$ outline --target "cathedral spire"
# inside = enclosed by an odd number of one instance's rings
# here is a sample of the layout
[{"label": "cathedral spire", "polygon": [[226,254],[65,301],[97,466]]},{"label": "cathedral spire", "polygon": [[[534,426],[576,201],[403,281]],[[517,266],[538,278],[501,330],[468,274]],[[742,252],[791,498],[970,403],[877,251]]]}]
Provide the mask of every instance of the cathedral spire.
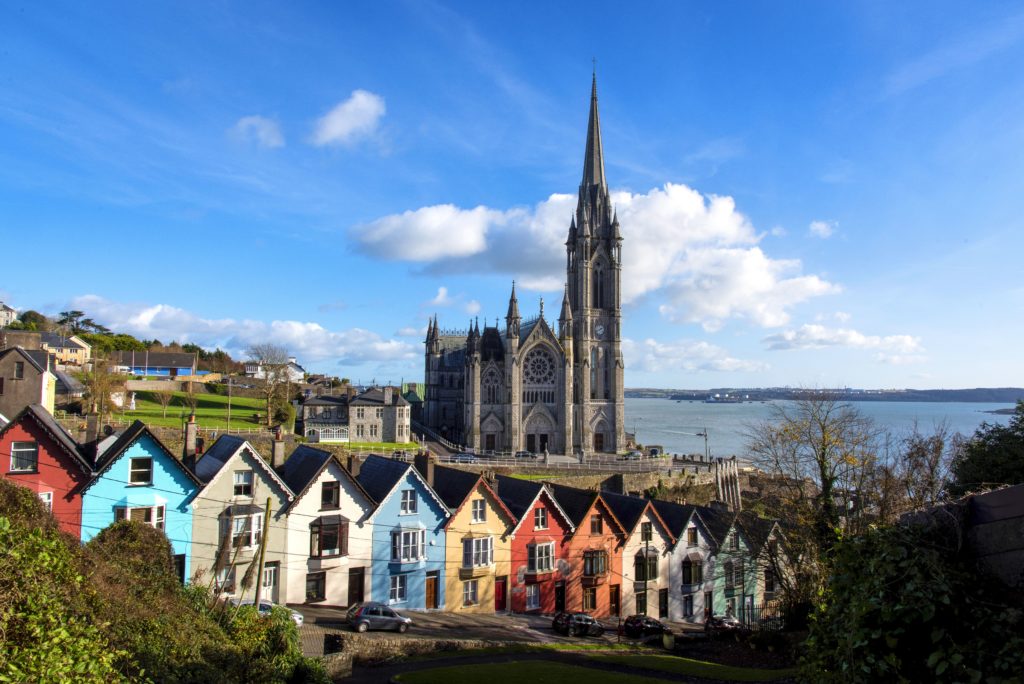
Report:
[{"label": "cathedral spire", "polygon": [[604,168],[603,153],[598,108],[596,77],[596,71],[593,77],[590,109],[583,176],[581,185],[587,188],[596,185],[607,193]]},{"label": "cathedral spire", "polygon": [[515,289],[515,284],[513,280],[507,316],[507,320],[519,319],[520,317]]},{"label": "cathedral spire", "polygon": [[571,307],[569,299],[568,284],[566,283],[564,291],[560,317],[560,323],[567,323],[572,321],[572,316]]}]

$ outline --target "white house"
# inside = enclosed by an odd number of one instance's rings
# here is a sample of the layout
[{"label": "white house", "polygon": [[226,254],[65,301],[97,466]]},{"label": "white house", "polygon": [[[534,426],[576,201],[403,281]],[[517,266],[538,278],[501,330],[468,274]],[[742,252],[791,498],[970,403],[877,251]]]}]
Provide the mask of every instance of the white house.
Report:
[{"label": "white house", "polygon": [[675,539],[653,504],[652,500],[631,496],[602,492],[602,497],[625,528],[626,535],[622,551],[622,616],[640,614],[667,619],[669,615],[670,573],[671,552]]},{"label": "white house", "polygon": [[[244,362],[244,372],[246,376],[258,379],[265,380],[271,371],[267,364],[257,360],[252,360]],[[287,380],[294,383],[300,382],[304,380],[306,373],[303,367],[298,364],[295,357],[289,357],[285,369],[287,376]]]}]

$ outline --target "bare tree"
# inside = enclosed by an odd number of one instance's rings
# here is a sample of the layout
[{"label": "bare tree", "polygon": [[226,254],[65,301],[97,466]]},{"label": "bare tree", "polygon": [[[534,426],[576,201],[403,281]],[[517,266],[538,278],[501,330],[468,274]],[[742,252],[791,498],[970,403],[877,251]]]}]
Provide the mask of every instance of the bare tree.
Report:
[{"label": "bare tree", "polygon": [[92,356],[90,369],[82,374],[81,379],[86,388],[86,399],[89,412],[96,413],[102,418],[112,412],[112,405],[111,394],[124,389],[124,377],[113,370],[112,361],[102,354]]},{"label": "bare tree", "polygon": [[162,409],[163,417],[166,418],[168,408],[173,398],[173,392],[166,388],[159,388],[161,389],[154,390],[152,394],[156,400],[160,405]]},{"label": "bare tree", "polygon": [[273,424],[273,418],[276,408],[282,403],[287,402],[286,391],[288,380],[288,352],[284,347],[270,343],[253,344],[246,352],[250,359],[260,364],[263,384],[262,393],[266,401],[266,409],[265,420],[268,427]]},{"label": "bare tree", "polygon": [[185,392],[182,399],[186,407],[194,414],[198,401],[198,399],[196,395],[194,386],[192,381],[187,381],[185,384]]}]

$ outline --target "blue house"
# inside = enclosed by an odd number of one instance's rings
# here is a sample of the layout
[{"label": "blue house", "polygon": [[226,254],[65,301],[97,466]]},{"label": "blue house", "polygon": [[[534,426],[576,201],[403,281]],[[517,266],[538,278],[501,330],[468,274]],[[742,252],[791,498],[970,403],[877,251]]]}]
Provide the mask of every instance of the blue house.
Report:
[{"label": "blue house", "polygon": [[378,505],[369,518],[372,531],[372,563],[370,599],[402,609],[417,610],[440,608],[445,605],[444,586],[445,553],[445,524],[451,513],[412,464],[370,455],[363,463],[349,467],[358,482]]},{"label": "blue house", "polygon": [[191,569],[193,516],[190,504],[202,484],[150,431],[141,421],[136,421],[105,450],[97,456],[94,477],[82,491],[82,541],[86,542],[117,520],[128,519],[148,524],[164,532],[170,541],[178,574],[182,580],[190,576]]}]

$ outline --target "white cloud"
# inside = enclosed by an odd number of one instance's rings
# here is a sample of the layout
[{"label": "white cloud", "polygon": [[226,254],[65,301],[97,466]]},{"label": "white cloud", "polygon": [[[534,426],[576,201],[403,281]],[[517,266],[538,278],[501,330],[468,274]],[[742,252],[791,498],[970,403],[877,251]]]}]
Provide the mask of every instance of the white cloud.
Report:
[{"label": "white cloud", "polygon": [[770,235],[777,237],[783,237],[787,235],[787,232],[785,228],[777,225],[773,227],[770,231]]},{"label": "white cloud", "polygon": [[658,373],[673,370],[695,373],[705,371],[740,372],[753,372],[766,370],[769,366],[761,362],[745,360],[731,357],[726,350],[703,341],[686,340],[664,343],[649,338],[642,341],[624,339],[622,343],[625,365],[631,370]]},{"label": "white cloud", "polygon": [[435,297],[428,302],[429,305],[438,306],[448,306],[452,303],[452,299],[449,296],[447,287],[440,286]]},{"label": "white cloud", "polygon": [[285,146],[285,140],[277,122],[272,119],[255,115],[242,117],[230,130],[231,135],[236,139],[243,142],[252,143],[265,148],[275,148]]},{"label": "white cloud", "polygon": [[905,365],[923,363],[927,360],[926,356],[919,354],[895,354],[879,353],[874,356],[877,362],[893,365]]},{"label": "white cloud", "polygon": [[236,358],[244,358],[246,349],[255,343],[270,342],[283,346],[303,364],[334,358],[345,364],[357,364],[370,361],[391,361],[417,358],[416,350],[409,343],[386,339],[371,331],[359,328],[337,331],[327,330],[317,323],[288,320],[260,321],[256,320],[204,319],[186,310],[166,304],[143,304],[114,302],[94,295],[86,295],[72,299],[71,308],[88,311],[91,317],[112,329],[146,339],[158,339],[164,342],[194,343],[206,348],[220,347]]},{"label": "white cloud", "polygon": [[481,304],[476,300],[470,300],[465,306],[465,310],[469,315],[475,315],[479,313],[481,309]]},{"label": "white cloud", "polygon": [[809,228],[809,234],[815,237],[826,239],[833,235],[837,227],[837,223],[833,221],[827,221],[815,220],[810,223]]},{"label": "white cloud", "polygon": [[838,321],[843,323],[847,322],[851,319],[851,315],[848,313],[840,311],[834,312],[834,318]]},{"label": "white cloud", "polygon": [[347,145],[361,137],[372,135],[376,130],[380,120],[386,113],[385,101],[381,96],[365,90],[355,90],[348,99],[338,104],[317,121],[312,140],[314,145],[321,146],[336,144]]},{"label": "white cloud", "polygon": [[[645,193],[612,192],[612,200],[617,209],[623,237],[623,302],[630,303],[650,295],[665,298],[661,310],[668,319],[680,322],[699,322],[709,329],[718,329],[726,318],[742,317],[764,326],[782,326],[789,321],[789,308],[810,298],[840,291],[839,287],[814,275],[803,275],[801,261],[772,259],[757,246],[761,238],[730,197],[706,196],[682,184],[669,183]],[[463,209],[450,205],[439,205],[387,216],[351,229],[350,235],[363,251],[379,258],[404,260],[423,264],[423,271],[432,274],[470,273],[507,274],[525,289],[560,290],[564,281],[565,256],[564,244],[576,201],[575,195],[554,194],[533,207],[498,210],[482,207]]]},{"label": "white cloud", "polygon": [[922,350],[920,338],[908,335],[894,335],[886,336],[866,335],[850,328],[830,328],[816,324],[805,324],[796,329],[786,330],[766,337],[762,340],[770,350],[810,349],[832,347],[843,347],[859,349],[874,349],[886,354],[907,355],[918,355]]}]

